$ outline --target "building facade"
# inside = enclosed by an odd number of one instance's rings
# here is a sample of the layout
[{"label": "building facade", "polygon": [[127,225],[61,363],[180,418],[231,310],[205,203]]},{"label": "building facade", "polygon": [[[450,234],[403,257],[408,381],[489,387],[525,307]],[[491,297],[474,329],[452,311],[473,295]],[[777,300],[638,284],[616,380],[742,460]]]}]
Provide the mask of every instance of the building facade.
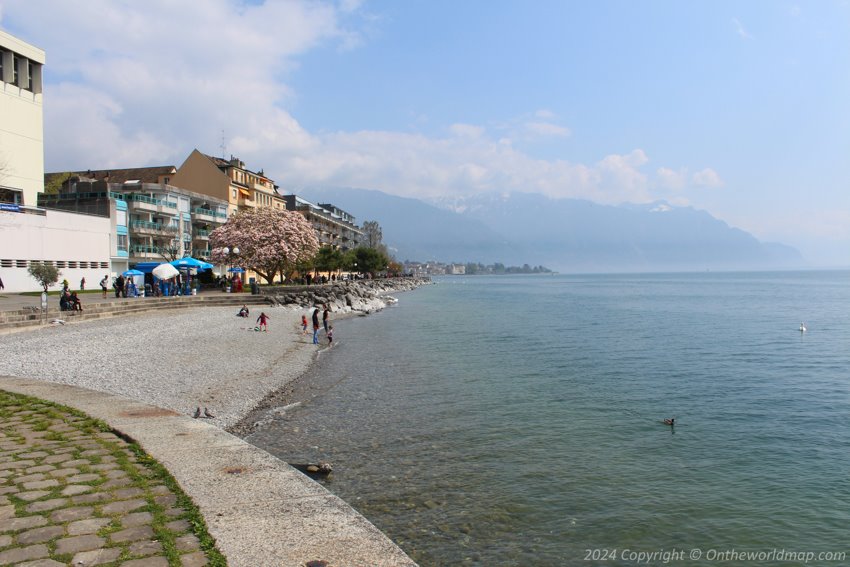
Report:
[{"label": "building facade", "polygon": [[[0,30],[0,204],[35,207],[38,193],[42,191],[44,167],[43,138],[43,113],[42,100],[43,82],[42,71],[45,60],[45,52]],[[8,210],[15,207],[4,207]]]},{"label": "building facade", "polygon": [[112,240],[110,246],[112,264],[116,272],[122,271],[135,264],[149,262],[166,262],[189,255],[201,259],[208,259],[210,255],[209,233],[226,222],[228,202],[186,190],[169,184],[176,170],[174,166],[156,167],[47,174],[46,185],[55,185],[57,176],[63,178],[58,193],[39,195],[39,205],[45,209],[73,211],[112,218],[111,227]]},{"label": "building facade", "polygon": [[277,192],[274,182],[261,171],[255,172],[246,168],[244,162],[233,156],[228,160],[207,155],[195,149],[178,169],[171,180],[171,184],[196,193],[207,195],[228,202],[228,217],[240,210],[264,208],[286,209],[285,204]]},{"label": "building facade", "polygon": [[300,212],[313,225],[321,247],[327,246],[344,252],[359,247],[363,240],[363,232],[355,223],[355,217],[332,204],[314,204],[294,194],[281,196],[288,210]]}]

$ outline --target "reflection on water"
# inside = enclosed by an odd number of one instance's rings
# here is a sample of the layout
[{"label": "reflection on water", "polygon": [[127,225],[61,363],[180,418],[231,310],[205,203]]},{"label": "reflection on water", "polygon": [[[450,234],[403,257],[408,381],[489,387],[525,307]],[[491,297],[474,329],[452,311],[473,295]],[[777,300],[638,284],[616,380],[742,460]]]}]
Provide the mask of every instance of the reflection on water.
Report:
[{"label": "reflection on water", "polygon": [[[850,497],[845,475],[850,463],[850,432],[846,419],[850,405],[846,370],[850,365],[850,328],[842,307],[850,303],[846,272],[799,274],[713,274],[672,276],[519,277],[451,279],[401,296],[401,304],[374,316],[336,322],[334,347],[296,388],[295,399],[301,401],[248,440],[290,462],[331,461],[335,469],[326,485],[376,524],[422,565],[562,565],[583,562],[587,548],[651,550],[674,547],[844,549]],[[803,312],[810,328],[802,339],[797,329]],[[677,418],[675,429],[660,422],[671,415]]]}]

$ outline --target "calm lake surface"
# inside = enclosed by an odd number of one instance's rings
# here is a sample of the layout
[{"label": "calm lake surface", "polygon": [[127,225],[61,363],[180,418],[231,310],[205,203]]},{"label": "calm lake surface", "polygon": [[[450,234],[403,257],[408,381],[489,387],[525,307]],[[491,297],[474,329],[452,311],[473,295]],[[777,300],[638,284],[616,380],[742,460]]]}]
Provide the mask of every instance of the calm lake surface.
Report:
[{"label": "calm lake surface", "polygon": [[[351,504],[423,565],[537,566],[638,564],[621,553],[684,550],[685,558],[671,565],[717,565],[706,558],[710,550],[850,551],[850,271],[822,272],[562,276],[448,277],[399,297],[401,303],[373,316],[335,321],[335,348],[325,352],[294,394],[302,402],[247,439],[290,463],[330,460],[335,468],[327,488]],[[594,550],[618,550],[608,561]],[[688,558],[692,548],[704,553],[699,561]],[[675,415],[675,429],[659,423]]]}]

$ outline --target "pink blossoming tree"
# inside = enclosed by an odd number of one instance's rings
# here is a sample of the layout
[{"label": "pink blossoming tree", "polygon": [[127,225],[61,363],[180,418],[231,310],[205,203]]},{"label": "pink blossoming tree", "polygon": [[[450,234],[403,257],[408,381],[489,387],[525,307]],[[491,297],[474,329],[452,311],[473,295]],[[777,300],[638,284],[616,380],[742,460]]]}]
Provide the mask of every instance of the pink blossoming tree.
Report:
[{"label": "pink blossoming tree", "polygon": [[233,216],[222,226],[210,232],[211,253],[210,257],[212,262],[226,262],[230,258],[222,251],[226,247],[233,248],[238,247],[240,251],[238,258],[239,263],[249,268],[271,283],[277,273],[283,273],[300,261],[309,260],[315,256],[319,248],[319,243],[312,225],[300,213],[284,210],[265,208],[260,208],[242,211]]}]

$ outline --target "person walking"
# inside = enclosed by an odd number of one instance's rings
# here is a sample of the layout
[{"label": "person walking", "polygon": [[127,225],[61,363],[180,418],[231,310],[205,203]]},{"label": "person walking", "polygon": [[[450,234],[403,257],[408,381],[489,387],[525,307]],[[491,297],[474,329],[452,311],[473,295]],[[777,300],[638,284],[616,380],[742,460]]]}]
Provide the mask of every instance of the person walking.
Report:
[{"label": "person walking", "polygon": [[312,315],[313,331],[313,344],[319,345],[318,334],[320,329],[319,318],[319,309],[320,308],[316,307]]},{"label": "person walking", "polygon": [[324,307],[323,315],[322,319],[324,329],[327,335],[328,332],[329,326],[329,312],[330,312],[327,304],[325,304]]},{"label": "person walking", "polygon": [[105,298],[107,297],[108,277],[108,275],[105,275],[103,279],[100,282],[100,286],[102,290],[102,297]]},{"label": "person walking", "polygon": [[80,283],[80,290],[83,291],[85,290],[86,278],[84,277],[82,277]]},{"label": "person walking", "polygon": [[259,324],[259,330],[263,331],[267,331],[267,321],[271,318],[263,312],[262,311],[257,320]]},{"label": "person walking", "polygon": [[302,334],[307,334],[308,323],[307,319],[306,314],[302,314],[301,322],[302,326]]},{"label": "person walking", "polygon": [[332,347],[333,341],[333,326],[330,326],[326,334],[327,334],[328,344],[329,348]]}]

